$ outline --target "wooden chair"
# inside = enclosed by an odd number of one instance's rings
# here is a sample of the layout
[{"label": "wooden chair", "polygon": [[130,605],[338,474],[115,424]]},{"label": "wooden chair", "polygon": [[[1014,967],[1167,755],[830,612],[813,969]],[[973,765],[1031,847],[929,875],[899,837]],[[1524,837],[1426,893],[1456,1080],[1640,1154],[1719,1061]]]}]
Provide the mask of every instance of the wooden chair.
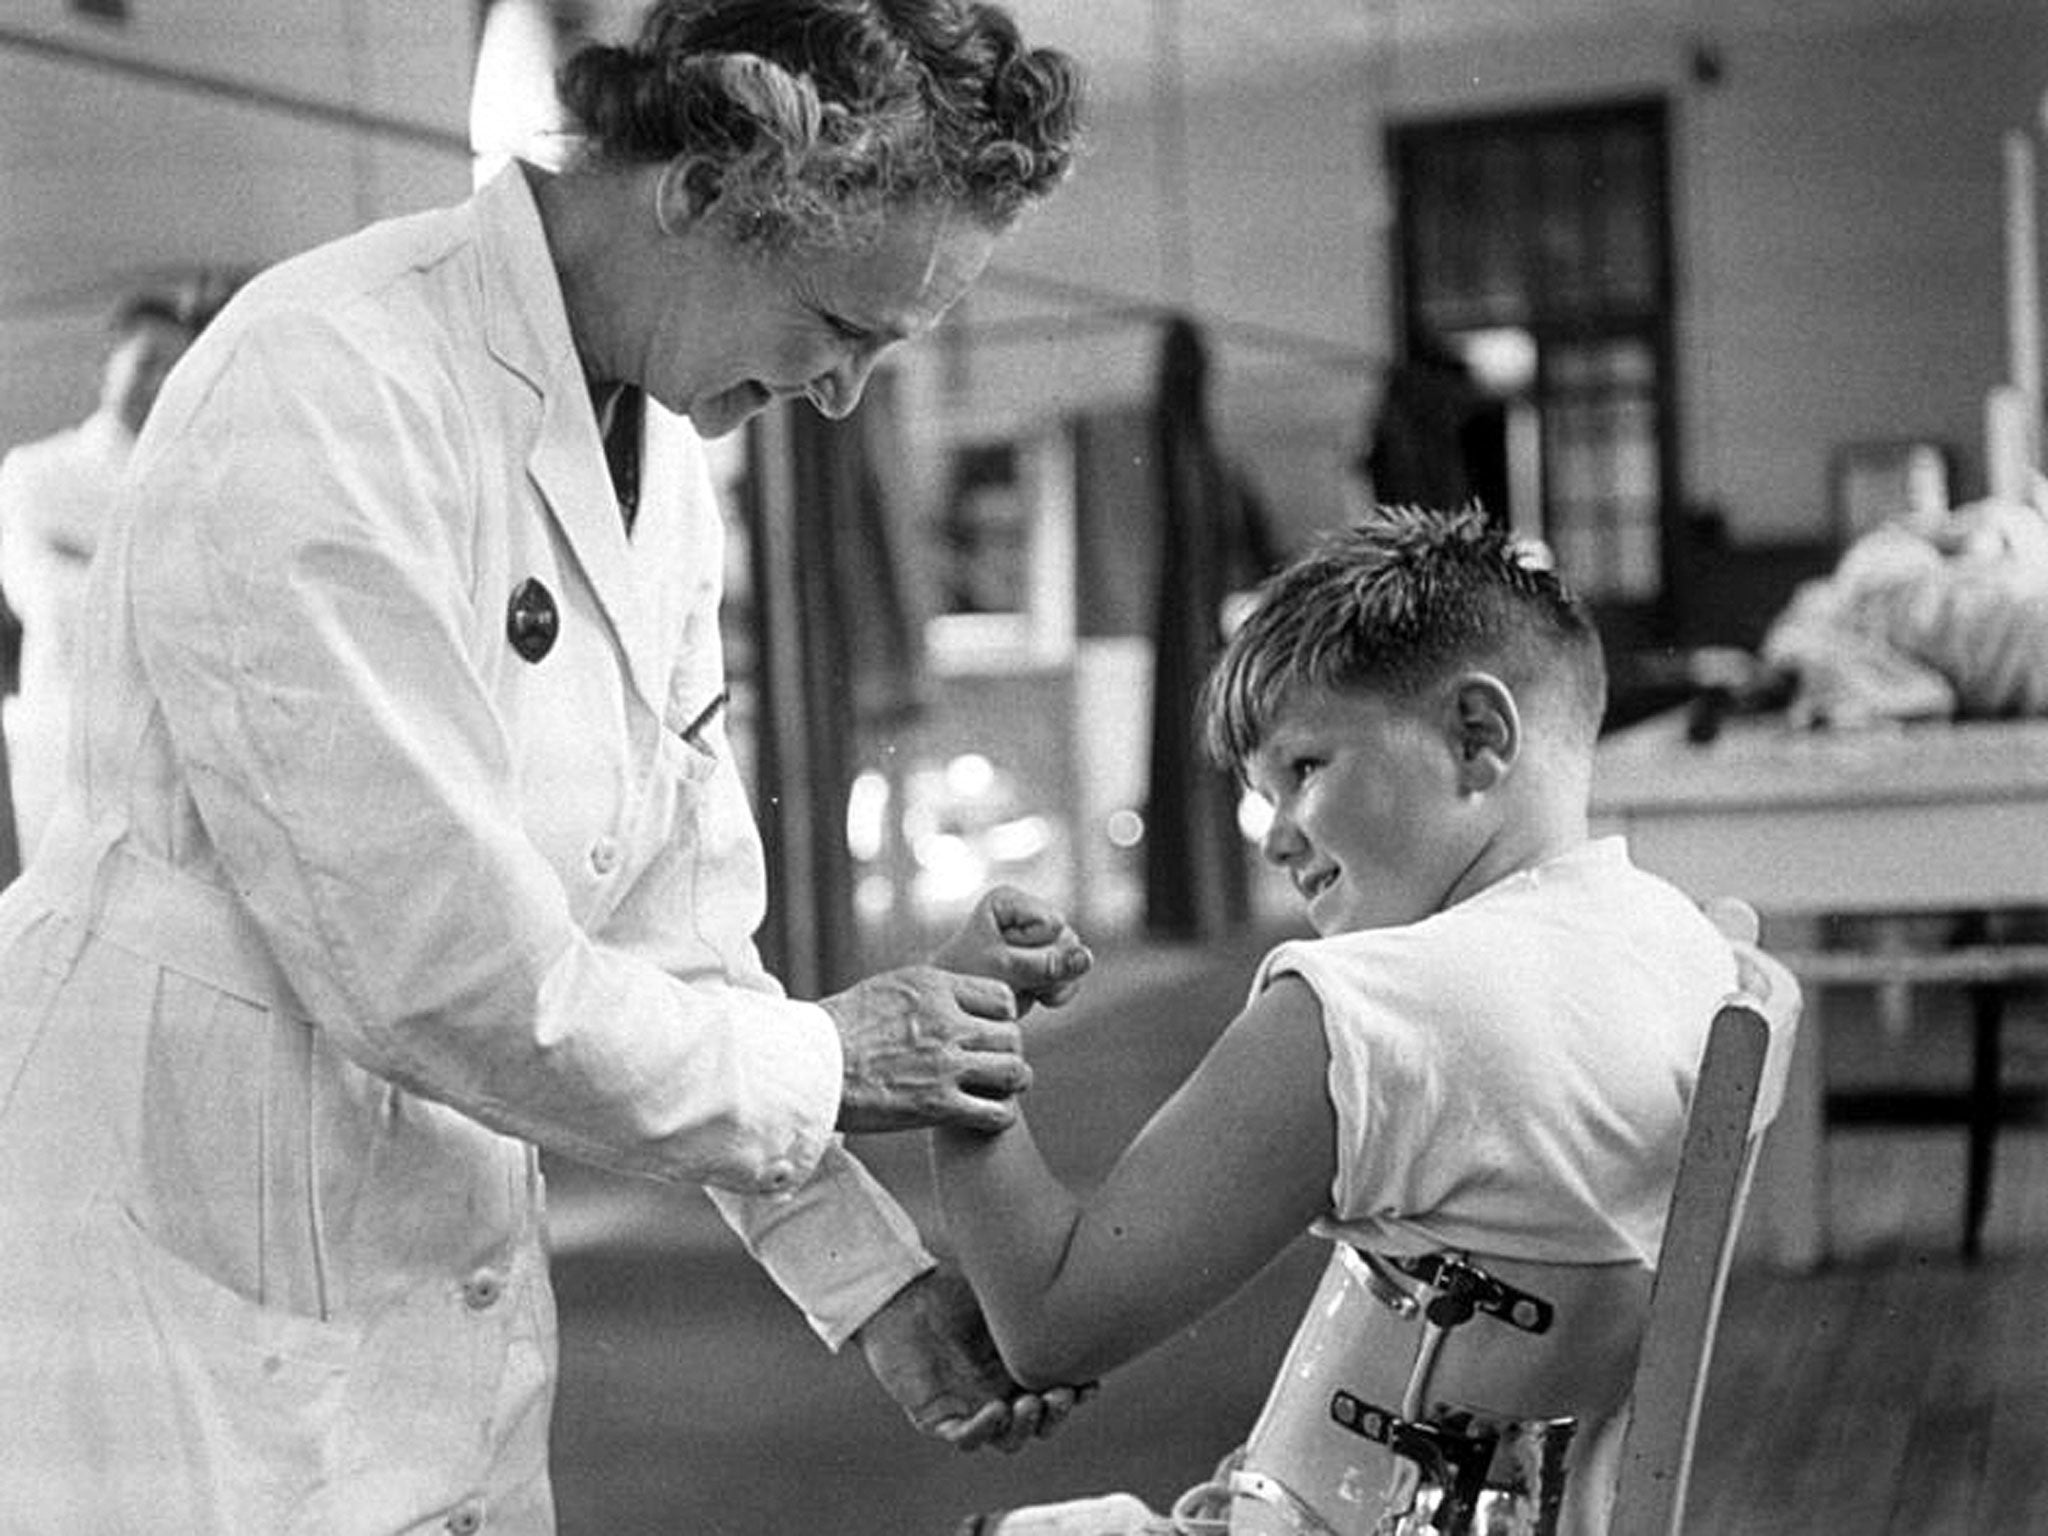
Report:
[{"label": "wooden chair", "polygon": [[1679,1536],[1700,1414],[1722,1302],[1746,1197],[1763,1133],[1783,1098],[1799,1008],[1798,990],[1789,973],[1766,961],[1744,980],[1763,995],[1737,994],[1719,1008],[1704,1052],[1650,1301],[1609,1529],[1613,1536]]},{"label": "wooden chair", "polygon": [[11,791],[11,764],[7,753],[4,731],[0,731],[0,888],[9,884],[20,874],[23,859],[16,828]]}]

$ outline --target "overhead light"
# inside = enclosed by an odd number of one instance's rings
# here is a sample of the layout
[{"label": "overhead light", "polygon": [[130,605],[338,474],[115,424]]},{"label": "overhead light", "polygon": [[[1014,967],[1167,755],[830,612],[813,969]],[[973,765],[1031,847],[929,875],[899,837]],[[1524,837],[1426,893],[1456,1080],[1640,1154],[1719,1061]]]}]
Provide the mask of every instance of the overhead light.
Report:
[{"label": "overhead light", "polygon": [[1518,327],[1499,327],[1472,330],[1455,336],[1454,342],[1477,384],[1491,396],[1509,398],[1522,394],[1533,386],[1537,374],[1538,352],[1535,339],[1528,331]]}]

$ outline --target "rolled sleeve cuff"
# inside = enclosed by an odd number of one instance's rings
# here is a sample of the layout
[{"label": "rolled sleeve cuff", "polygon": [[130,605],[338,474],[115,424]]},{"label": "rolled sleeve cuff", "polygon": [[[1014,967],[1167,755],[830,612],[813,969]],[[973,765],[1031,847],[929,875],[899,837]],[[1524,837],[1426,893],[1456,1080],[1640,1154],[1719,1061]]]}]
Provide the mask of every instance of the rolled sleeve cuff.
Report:
[{"label": "rolled sleeve cuff", "polygon": [[892,1296],[935,1264],[908,1215],[865,1167],[834,1138],[810,1180],[788,1195],[743,1195],[713,1189],[714,1203],[777,1285],[801,1309],[813,1330],[835,1352]]},{"label": "rolled sleeve cuff", "polygon": [[790,1128],[783,1148],[766,1153],[751,1188],[769,1197],[786,1197],[807,1183],[838,1144],[835,1127],[843,1089],[843,1060],[838,1034],[829,1014],[817,1004],[767,997],[747,1000],[743,1006],[759,1016],[748,1020],[749,1051],[765,1052],[775,1067],[754,1080],[780,1102],[760,1105],[759,1117],[741,1116],[741,1123],[786,1124]]}]

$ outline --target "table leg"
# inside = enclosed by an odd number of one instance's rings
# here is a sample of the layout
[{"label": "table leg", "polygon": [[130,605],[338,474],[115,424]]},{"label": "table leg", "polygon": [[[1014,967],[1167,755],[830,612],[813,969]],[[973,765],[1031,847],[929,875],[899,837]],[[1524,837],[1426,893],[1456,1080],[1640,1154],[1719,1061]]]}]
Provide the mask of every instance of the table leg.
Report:
[{"label": "table leg", "polygon": [[1966,1260],[1975,1261],[1981,1255],[1981,1234],[1991,1195],[1995,1144],[2001,1121],[2001,1035],[2004,989],[1996,985],[1980,985],[1969,989],[1973,1028],[1972,1078],[1966,1117],[1968,1130],[1967,1173],[1962,1251]]},{"label": "table leg", "polygon": [[1758,1253],[1774,1266],[1798,1273],[1817,1269],[1827,1258],[1827,1170],[1825,1136],[1825,1088],[1822,1043],[1825,988],[1807,987],[1803,994],[1803,1009],[1782,1106],[1764,1141],[1748,1206],[1748,1220]]}]

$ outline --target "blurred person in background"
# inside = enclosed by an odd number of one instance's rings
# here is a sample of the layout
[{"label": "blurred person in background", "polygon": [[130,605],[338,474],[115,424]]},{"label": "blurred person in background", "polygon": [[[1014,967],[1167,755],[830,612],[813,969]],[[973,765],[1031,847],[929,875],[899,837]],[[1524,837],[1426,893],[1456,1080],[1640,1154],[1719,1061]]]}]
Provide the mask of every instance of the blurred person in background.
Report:
[{"label": "blurred person in background", "polygon": [[[947,1124],[998,1130],[1026,1085],[1019,1013],[1071,993],[1089,957],[1060,917],[1018,892],[993,892],[931,964],[890,970],[816,1002],[793,1000],[763,969],[752,938],[765,904],[762,851],[724,728],[719,612],[723,528],[701,444],[781,400],[847,415],[885,350],[936,325],[1018,217],[1065,176],[1077,133],[1078,71],[1062,53],[1027,47],[1004,12],[955,0],[662,0],[630,45],[585,48],[564,67],[561,94],[584,142],[559,173],[515,162],[460,206],[382,223],[254,278],[185,356],[151,415],[93,570],[72,775],[36,856],[0,904],[0,1424],[7,1428],[1,1526],[46,1531],[552,1531],[547,1445],[557,1358],[539,1151],[710,1191],[729,1222],[831,1348],[852,1342],[918,1426],[955,1445],[1016,1445],[1060,1420],[1075,1391],[1023,1392],[997,1360],[975,1301],[839,1136]],[[611,425],[657,409],[688,420],[666,494]]]},{"label": "blurred person in background", "polygon": [[124,297],[111,316],[96,408],[84,421],[45,438],[22,444],[0,458],[0,589],[20,632],[17,695],[6,703],[4,719],[14,822],[22,851],[32,850],[49,817],[63,773],[79,615],[88,567],[136,440],[166,375],[229,293],[224,279],[207,277],[178,288],[145,289]]}]

